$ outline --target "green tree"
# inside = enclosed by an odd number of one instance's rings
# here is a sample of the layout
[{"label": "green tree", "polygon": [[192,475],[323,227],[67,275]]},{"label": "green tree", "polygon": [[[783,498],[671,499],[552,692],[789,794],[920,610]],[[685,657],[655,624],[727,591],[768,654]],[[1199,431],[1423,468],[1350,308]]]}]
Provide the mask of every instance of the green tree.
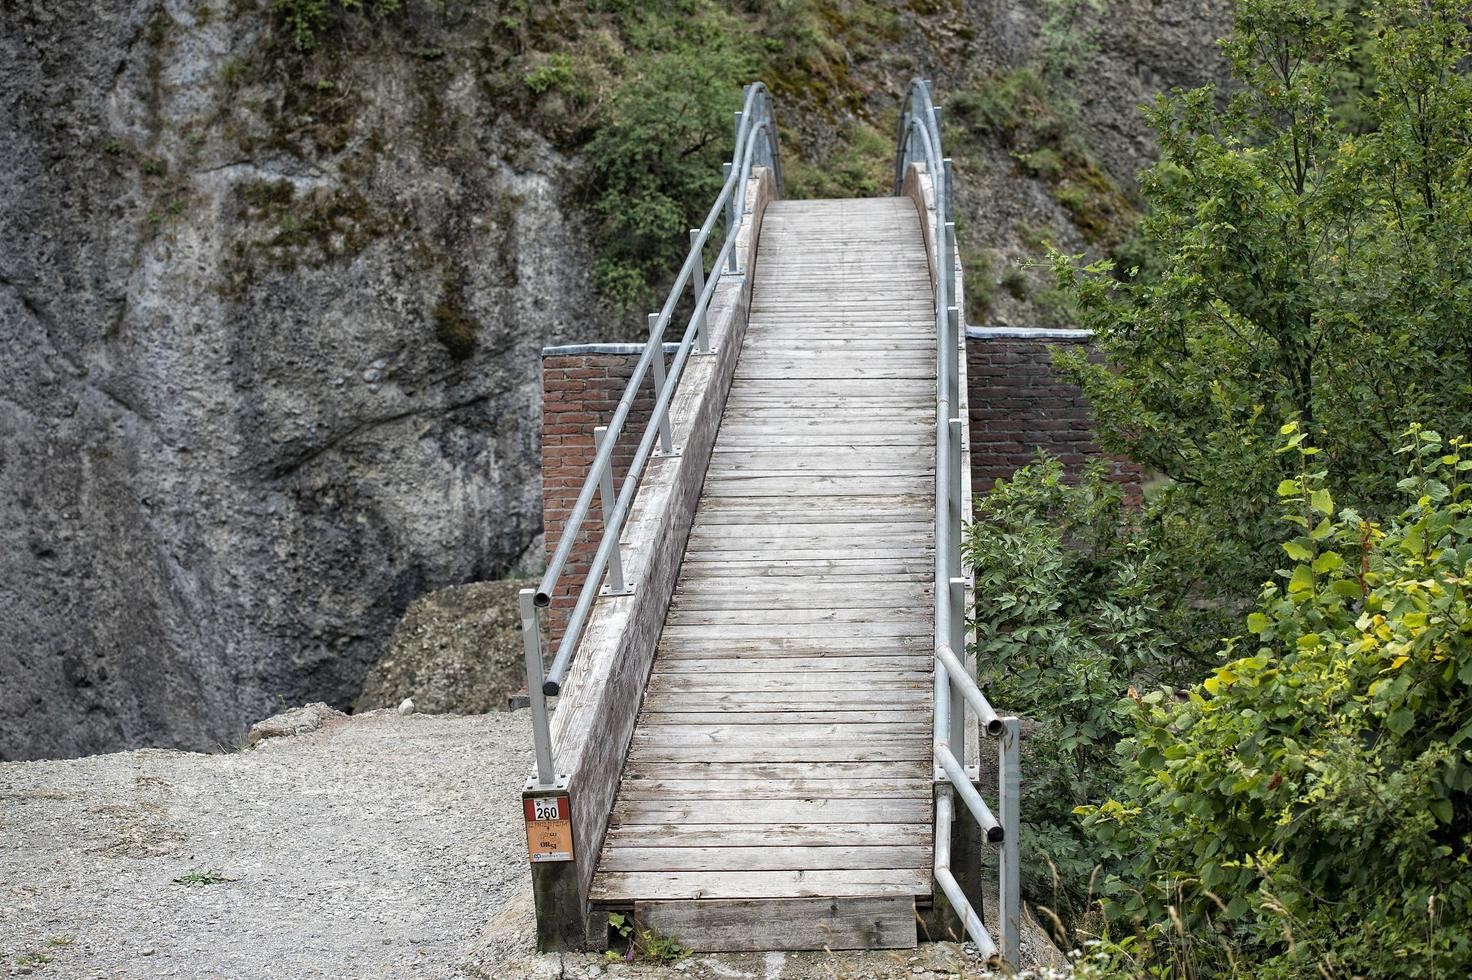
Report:
[{"label": "green tree", "polygon": [[685,230],[704,216],[722,185],[721,162],[730,159],[734,112],[740,108],[742,86],[757,75],[757,59],[733,19],[701,3],[675,4],[676,10],[627,15],[630,46],[642,52],[624,67],[625,75],[609,104],[608,114],[585,150],[587,187],[603,247],[594,271],[600,288],[626,310],[649,304],[655,298],[652,284],[670,279],[690,248]]},{"label": "green tree", "polygon": [[1295,422],[1286,424],[1280,455],[1298,470],[1276,489],[1292,537],[1281,545],[1286,564],[1263,589],[1243,635],[1227,640],[1225,666],[1179,695],[1166,689],[1149,693],[1135,709],[1134,738],[1120,745],[1121,786],[1114,800],[1083,808],[1090,829],[1131,869],[1104,884],[1114,931],[1136,937],[1112,963],[1133,974],[1164,966],[1166,975],[1244,974],[1259,978],[1336,977],[1446,977],[1472,974],[1472,496],[1472,444],[1413,426],[1398,453],[1408,474],[1398,485],[1412,505],[1384,527],[1336,503],[1323,481],[1327,473]]},{"label": "green tree", "polygon": [[1286,475],[1273,450],[1275,429],[1295,416],[1323,452],[1329,485],[1369,512],[1393,498],[1396,435],[1416,418],[1455,432],[1472,428],[1472,118],[1472,87],[1467,76],[1469,0],[1376,0],[1357,6],[1329,0],[1240,0],[1225,54],[1239,84],[1225,102],[1210,88],[1164,96],[1148,111],[1161,145],[1161,161],[1142,178],[1148,210],[1136,245],[1150,257],[1148,276],[1056,258],[1056,272],[1108,358],[1102,365],[1071,356],[1062,363],[1092,399],[1102,443],[1170,477],[1163,505],[1209,534],[1197,565],[1222,594],[1246,595],[1270,571],[1275,539],[1271,488]]}]

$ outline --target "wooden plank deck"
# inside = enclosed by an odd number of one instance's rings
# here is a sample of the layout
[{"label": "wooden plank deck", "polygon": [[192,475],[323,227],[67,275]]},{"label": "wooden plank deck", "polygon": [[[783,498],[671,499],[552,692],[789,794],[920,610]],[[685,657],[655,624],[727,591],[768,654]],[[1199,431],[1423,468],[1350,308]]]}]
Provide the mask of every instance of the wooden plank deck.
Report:
[{"label": "wooden plank deck", "polygon": [[[591,899],[606,907],[637,908],[643,918],[719,948],[752,924],[811,908],[813,921],[862,945],[914,945],[913,900],[931,894],[932,829],[931,740],[935,339],[929,272],[914,203],[893,199],[775,202],[766,211],[756,264],[750,322],[592,887]],[[790,929],[794,938],[817,933],[807,919]]]}]

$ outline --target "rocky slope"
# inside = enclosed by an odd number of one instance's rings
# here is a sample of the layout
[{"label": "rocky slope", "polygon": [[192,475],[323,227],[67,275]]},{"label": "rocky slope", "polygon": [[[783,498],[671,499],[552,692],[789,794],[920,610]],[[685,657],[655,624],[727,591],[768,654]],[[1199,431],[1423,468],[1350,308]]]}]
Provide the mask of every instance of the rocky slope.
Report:
[{"label": "rocky slope", "polygon": [[[416,595],[537,562],[538,350],[544,343],[628,334],[590,289],[590,227],[575,203],[577,159],[543,136],[507,68],[532,56],[516,5],[410,5],[392,18],[357,17],[310,56],[291,52],[262,0],[142,0],[99,7],[69,1],[0,7],[0,489],[0,759],[82,754],[141,744],[201,748],[238,742],[247,723],[281,701],[349,704],[397,618]],[[788,112],[795,154],[820,167],[846,152],[855,126],[880,129],[910,73],[931,73],[940,92],[970,90],[1001,72],[1035,61],[1044,26],[1061,1],[907,3],[891,40],[856,44],[839,92],[814,88]],[[1150,149],[1133,106],[1162,85],[1197,83],[1214,72],[1209,40],[1222,31],[1223,1],[1118,5],[1098,25],[1073,73],[1080,96],[1075,126],[1122,195]],[[965,236],[986,241],[991,275],[1033,252],[1043,224],[1065,248],[1089,244],[1048,178],[1019,167],[1008,133],[972,129],[961,186]],[[1034,287],[1015,282],[988,307],[989,319],[1022,323],[1037,316]]]}]

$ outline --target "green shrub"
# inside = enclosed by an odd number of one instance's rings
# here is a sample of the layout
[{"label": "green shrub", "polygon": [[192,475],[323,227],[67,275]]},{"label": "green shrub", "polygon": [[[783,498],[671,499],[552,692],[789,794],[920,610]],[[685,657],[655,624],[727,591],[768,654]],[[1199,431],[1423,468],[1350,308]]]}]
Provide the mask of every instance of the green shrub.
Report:
[{"label": "green shrub", "polygon": [[1028,741],[1029,765],[1021,811],[1027,843],[1024,888],[1029,895],[1067,919],[1084,907],[1097,849],[1073,815],[1074,807],[1103,801],[1113,790],[1116,770],[1112,748],[1129,726],[1126,694],[1133,685],[1173,680],[1176,655],[1159,623],[1165,616],[1164,566],[1146,538],[1135,535],[1118,486],[1108,481],[1101,466],[1089,469],[1075,487],[1065,483],[1060,462],[1042,457],[978,500],[975,518],[964,540],[963,557],[976,572],[976,592],[983,600],[974,631],[979,680],[992,702],[1042,723]]},{"label": "green shrub", "polygon": [[1325,470],[1296,423],[1288,423],[1280,452],[1298,460],[1298,473],[1277,487],[1292,538],[1281,546],[1288,562],[1263,589],[1245,633],[1226,641],[1226,664],[1185,692],[1153,691],[1136,708],[1134,737],[1120,746],[1121,787],[1114,800],[1083,808],[1090,830],[1132,869],[1105,883],[1115,934],[1138,933],[1132,954],[1136,967],[1175,965],[1187,976],[1247,968],[1251,977],[1451,977],[1472,973],[1472,519],[1472,444],[1413,427],[1400,451],[1411,473],[1398,486],[1414,503],[1385,527],[1335,503],[1324,483]]}]

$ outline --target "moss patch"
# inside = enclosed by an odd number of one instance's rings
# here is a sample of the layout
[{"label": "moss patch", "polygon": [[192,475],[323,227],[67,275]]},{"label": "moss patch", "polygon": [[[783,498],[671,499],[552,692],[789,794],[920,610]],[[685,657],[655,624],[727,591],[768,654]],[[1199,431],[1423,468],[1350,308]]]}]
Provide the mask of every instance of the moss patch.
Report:
[{"label": "moss patch", "polygon": [[1094,161],[1082,139],[1074,131],[1067,113],[1052,99],[1042,78],[1035,70],[1023,69],[997,76],[978,88],[960,94],[952,100],[949,119],[963,146],[977,149],[987,140],[995,140],[1010,151],[1019,171],[1042,182],[1088,242],[1107,249],[1120,244],[1132,226],[1137,213],[1128,200]]},{"label": "moss patch", "polygon": [[479,323],[470,313],[465,302],[463,276],[451,275],[444,280],[440,298],[433,310],[432,316],[436,338],[455,361],[466,361],[476,352]]}]

